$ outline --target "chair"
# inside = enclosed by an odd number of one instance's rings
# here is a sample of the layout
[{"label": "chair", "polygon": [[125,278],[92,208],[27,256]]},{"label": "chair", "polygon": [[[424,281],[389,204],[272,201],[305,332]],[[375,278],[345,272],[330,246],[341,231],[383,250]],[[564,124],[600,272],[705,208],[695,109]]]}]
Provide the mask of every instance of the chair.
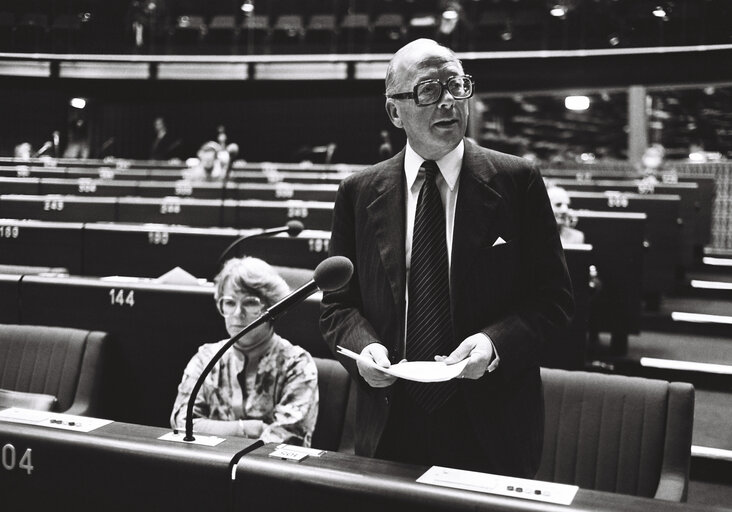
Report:
[{"label": "chair", "polygon": [[79,15],[67,14],[62,14],[53,19],[50,29],[51,46],[54,51],[59,52],[65,51],[69,52],[76,48],[79,42],[82,25],[81,19]]},{"label": "chair", "polygon": [[31,406],[34,401],[36,408],[78,415],[96,415],[100,404],[99,391],[103,371],[105,348],[108,343],[107,333],[67,328],[20,325],[0,325],[0,361],[5,362],[0,368],[0,389],[5,391],[0,398],[0,406]]},{"label": "chair", "polygon": [[691,440],[693,420],[694,390],[692,385],[641,378],[541,368],[545,401],[545,421],[543,453],[536,479],[577,485],[583,488],[674,501],[685,501],[688,487]]},{"label": "chair", "polygon": [[16,21],[14,39],[14,43],[17,50],[24,51],[42,51],[45,44],[45,40],[48,30],[48,18],[45,14],[39,13],[28,13],[23,15]]},{"label": "chair", "polygon": [[353,52],[358,51],[362,52],[366,51],[371,35],[371,29],[368,14],[362,13],[347,13],[344,17],[341,23],[339,35],[341,51]]},{"label": "chair", "polygon": [[337,32],[336,17],[332,14],[315,14],[310,17],[305,34],[305,39],[309,46],[317,50],[332,51],[335,43]]},{"label": "chair", "polygon": [[326,359],[314,358],[318,373],[319,408],[316,426],[313,434],[312,445],[315,448],[333,451],[338,450],[343,432],[349,395],[350,381],[349,375],[338,361]]},{"label": "chair", "polygon": [[235,15],[214,15],[208,27],[207,44],[226,47],[230,48],[236,44],[236,36],[238,35],[239,27]]}]

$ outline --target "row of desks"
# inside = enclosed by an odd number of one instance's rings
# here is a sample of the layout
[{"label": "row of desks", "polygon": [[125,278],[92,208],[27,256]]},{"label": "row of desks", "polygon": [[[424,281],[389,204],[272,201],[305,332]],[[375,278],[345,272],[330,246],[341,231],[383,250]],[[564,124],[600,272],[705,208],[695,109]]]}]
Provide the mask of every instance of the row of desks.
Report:
[{"label": "row of desks", "polygon": [[[0,167],[0,177],[11,178],[59,178],[82,179],[129,180],[178,181],[185,177],[182,170],[137,170],[129,169],[121,170],[109,168],[90,169],[76,168],[11,167]],[[291,170],[281,171],[276,166],[250,170],[232,170],[229,177],[229,181],[237,182],[239,181],[265,183],[285,181],[295,183],[324,183],[337,184],[345,178],[353,173],[353,171],[338,172],[318,172],[310,170]]]},{"label": "row of desks", "polygon": [[[72,274],[94,276],[122,275],[146,277],[157,277],[177,266],[200,278],[211,278],[217,271],[215,263],[225,248],[240,236],[255,233],[248,230],[188,227],[150,224],[70,223],[7,219],[0,221],[0,264],[48,266],[63,266]],[[593,327],[603,331],[633,333],[639,330],[643,268],[643,243],[646,219],[643,214],[611,212],[581,212],[577,226],[585,231],[588,243],[594,245],[594,251],[586,256],[581,265],[569,263],[576,293],[588,283],[588,265],[595,265],[604,284],[602,290],[593,296]],[[327,255],[329,244],[329,231],[307,230],[295,238],[283,236],[247,240],[238,252],[258,256],[276,266],[314,269]]]},{"label": "row of desks", "polygon": [[128,197],[100,197],[8,194],[0,196],[0,218],[31,219],[65,222],[117,222],[173,224],[198,227],[225,227],[248,228],[260,227],[265,228],[282,226],[292,219],[301,220],[308,228],[330,230],[333,204],[324,202],[289,200],[266,201],[258,200],[228,200],[196,199],[176,197],[152,198]]},{"label": "row of desks", "polygon": [[[9,194],[0,196],[0,218],[29,219],[66,222],[119,222],[136,223],[147,222],[202,227],[223,226],[241,228],[281,226],[291,219],[300,219],[308,228],[330,230],[333,204],[329,202],[290,200],[229,200],[197,199],[173,197],[157,198],[124,197],[116,198],[79,196],[53,196]],[[570,197],[575,208],[582,210],[646,213],[648,220],[646,239],[648,244],[644,290],[649,293],[663,293],[673,288],[676,271],[691,265],[694,246],[690,236],[685,236],[684,229],[689,229],[693,222],[679,223],[682,201],[679,195],[659,194],[647,195],[643,194],[570,191]]]},{"label": "row of desks", "polygon": [[[720,509],[583,489],[578,489],[569,505],[546,503],[523,498],[416,482],[428,468],[326,451],[298,462],[270,456],[277,447],[271,443],[260,447],[249,440],[232,437],[213,447],[160,440],[169,430],[124,423],[109,423],[87,433],[47,425],[49,418],[32,425],[0,421],[0,443],[10,455],[3,455],[2,499],[8,510],[128,511],[182,512],[215,508],[223,510],[310,511],[320,512],[334,510],[407,512],[411,511],[596,512],[709,512]],[[558,491],[545,483],[482,475],[496,488],[529,488]],[[53,416],[54,420],[65,422],[64,416]]]},{"label": "row of desks", "polygon": [[[223,320],[215,309],[212,284],[185,285],[163,284],[152,279],[117,277],[77,277],[46,275],[20,275],[0,274],[0,323],[71,327],[109,332],[111,336],[108,363],[102,392],[105,416],[120,421],[162,426],[167,425],[169,412],[185,365],[202,343],[217,341],[227,337]],[[587,336],[589,293],[586,275],[590,252],[589,246],[578,246],[567,250],[569,267],[577,276],[576,292],[578,307],[573,326],[565,339],[557,340],[557,346],[547,346],[543,360],[545,365],[566,368],[582,368],[585,360],[584,353]],[[319,330],[320,297],[317,293],[278,319],[275,329],[282,336],[307,350],[315,357],[333,358]],[[282,238],[281,242],[295,242],[299,240]]]}]

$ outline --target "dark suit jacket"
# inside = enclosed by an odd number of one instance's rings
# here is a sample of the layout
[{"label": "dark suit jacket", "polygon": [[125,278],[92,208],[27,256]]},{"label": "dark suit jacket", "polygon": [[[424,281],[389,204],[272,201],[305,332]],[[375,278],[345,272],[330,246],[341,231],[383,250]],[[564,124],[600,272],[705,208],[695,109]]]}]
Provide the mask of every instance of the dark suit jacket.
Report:
[{"label": "dark suit jacket", "polygon": [[[538,467],[543,438],[543,400],[538,360],[542,345],[556,341],[574,312],[571,286],[553,212],[539,171],[524,159],[482,148],[466,141],[456,208],[451,261],[451,297],[456,346],[469,335],[482,331],[491,338],[501,359],[498,369],[477,380],[462,380],[457,382],[471,410],[470,418],[480,438],[489,468],[496,472],[532,477]],[[365,346],[376,341],[388,347],[393,362],[404,356],[405,290],[405,184],[403,150],[394,157],[344,179],[336,197],[330,254],[347,256],[354,264],[354,274],[346,288],[324,294],[321,316],[321,331],[333,351],[338,344],[359,353]],[[357,454],[373,456],[388,417],[391,388],[373,389],[361,378],[353,361],[341,360],[358,384],[355,429]],[[507,242],[494,246],[499,236]]]}]

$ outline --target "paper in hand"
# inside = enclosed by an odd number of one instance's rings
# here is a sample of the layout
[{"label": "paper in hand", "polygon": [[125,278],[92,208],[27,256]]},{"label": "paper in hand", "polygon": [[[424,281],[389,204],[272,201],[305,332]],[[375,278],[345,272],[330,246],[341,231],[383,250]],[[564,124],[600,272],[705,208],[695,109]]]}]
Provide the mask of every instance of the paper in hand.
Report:
[{"label": "paper in hand", "polygon": [[468,358],[452,365],[448,365],[443,362],[433,361],[421,361],[403,362],[391,365],[389,368],[382,367],[352,351],[339,346],[337,346],[337,352],[350,358],[359,361],[387,374],[407,380],[419,382],[441,382],[450,380],[457,377],[461,374],[468,362]]}]

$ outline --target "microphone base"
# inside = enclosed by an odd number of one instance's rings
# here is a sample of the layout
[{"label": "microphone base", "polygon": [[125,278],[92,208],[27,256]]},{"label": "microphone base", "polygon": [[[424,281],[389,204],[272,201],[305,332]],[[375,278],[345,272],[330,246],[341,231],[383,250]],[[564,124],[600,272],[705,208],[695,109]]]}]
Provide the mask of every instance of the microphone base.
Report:
[{"label": "microphone base", "polygon": [[159,440],[189,444],[193,444],[212,447],[220,444],[227,439],[215,436],[203,435],[199,434],[195,436],[192,435],[188,436],[179,431],[173,431],[158,437]]}]

